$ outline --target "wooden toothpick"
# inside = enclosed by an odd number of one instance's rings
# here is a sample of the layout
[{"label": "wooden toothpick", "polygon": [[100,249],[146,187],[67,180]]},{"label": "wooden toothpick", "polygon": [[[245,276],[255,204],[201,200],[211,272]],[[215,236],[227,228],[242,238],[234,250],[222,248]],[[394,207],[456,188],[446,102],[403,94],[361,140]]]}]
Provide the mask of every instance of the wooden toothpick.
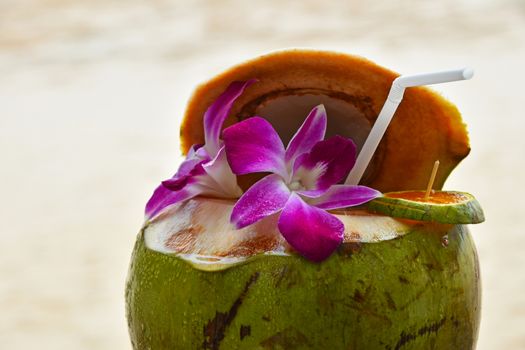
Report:
[{"label": "wooden toothpick", "polygon": [[429,199],[431,191],[432,191],[433,183],[434,183],[438,168],[440,163],[439,160],[436,160],[433,167],[432,171],[427,187],[424,199],[426,201]]}]

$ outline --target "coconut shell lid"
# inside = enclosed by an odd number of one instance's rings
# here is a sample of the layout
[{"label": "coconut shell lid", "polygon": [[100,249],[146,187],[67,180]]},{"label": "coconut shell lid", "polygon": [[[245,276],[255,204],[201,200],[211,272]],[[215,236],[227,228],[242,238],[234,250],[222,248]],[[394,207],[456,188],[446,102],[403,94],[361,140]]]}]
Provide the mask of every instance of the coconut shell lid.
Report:
[{"label": "coconut shell lid", "polygon": [[[271,53],[242,63],[220,74],[197,88],[190,100],[181,127],[181,146],[184,153],[194,144],[204,143],[203,116],[206,110],[232,81],[247,80],[255,78],[259,81],[249,87],[235,103],[224,127],[256,115],[269,119],[286,143],[302,122],[311,108],[321,103],[325,104],[328,117],[327,137],[337,134],[354,139],[359,148],[363,143],[387,96],[392,82],[398,75],[363,58],[346,54],[322,51],[296,49]],[[426,88],[419,87],[407,89],[403,99],[361,183],[384,192],[411,189],[424,189],[428,180],[428,174],[435,160],[440,160],[441,168],[436,178],[434,188],[441,188],[450,172],[470,151],[467,132],[457,108],[439,95]]]}]

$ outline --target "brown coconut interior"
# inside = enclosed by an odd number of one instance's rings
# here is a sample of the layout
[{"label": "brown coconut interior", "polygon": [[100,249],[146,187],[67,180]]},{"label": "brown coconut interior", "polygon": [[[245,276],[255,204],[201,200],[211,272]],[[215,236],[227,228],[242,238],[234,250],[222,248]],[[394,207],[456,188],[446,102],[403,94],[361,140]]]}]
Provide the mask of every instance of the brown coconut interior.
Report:
[{"label": "brown coconut interior", "polygon": [[[244,63],[230,69],[197,88],[189,103],[181,129],[182,148],[185,153],[191,145],[204,142],[202,119],[205,111],[232,81],[256,78],[258,82],[249,87],[236,102],[224,127],[255,115],[262,116],[271,122],[286,144],[312,108],[321,103],[326,106],[328,118],[327,138],[337,134],[353,139],[360,150],[387,96],[391,83],[399,75],[362,58],[338,53],[308,50],[291,50],[273,53]],[[435,160],[440,160],[441,165],[435,181],[435,188],[440,189],[451,171],[469,152],[468,136],[460,115],[455,106],[427,88],[411,88],[406,91],[404,99],[380,144],[361,183],[375,188],[383,192],[424,189]],[[248,182],[254,182],[257,177],[251,177]]]}]

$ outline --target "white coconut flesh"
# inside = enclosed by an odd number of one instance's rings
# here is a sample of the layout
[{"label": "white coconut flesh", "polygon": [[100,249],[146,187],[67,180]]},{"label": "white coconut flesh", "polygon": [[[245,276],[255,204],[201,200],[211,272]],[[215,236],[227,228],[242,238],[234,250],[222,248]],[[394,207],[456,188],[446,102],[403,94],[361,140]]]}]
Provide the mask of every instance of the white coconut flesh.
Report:
[{"label": "white coconut flesh", "polygon": [[[230,222],[230,217],[235,201],[199,197],[171,207],[146,225],[144,231],[144,240],[147,247],[155,251],[166,254],[175,254],[202,268],[202,265],[217,264],[235,264],[257,255],[290,255],[293,250],[287,243],[279,232],[277,226],[278,214],[266,218],[254,224],[242,229],[236,229]],[[411,224],[385,216],[371,214],[362,210],[340,210],[331,212],[345,224],[344,243],[370,243],[393,239],[401,236],[410,231]]]}]

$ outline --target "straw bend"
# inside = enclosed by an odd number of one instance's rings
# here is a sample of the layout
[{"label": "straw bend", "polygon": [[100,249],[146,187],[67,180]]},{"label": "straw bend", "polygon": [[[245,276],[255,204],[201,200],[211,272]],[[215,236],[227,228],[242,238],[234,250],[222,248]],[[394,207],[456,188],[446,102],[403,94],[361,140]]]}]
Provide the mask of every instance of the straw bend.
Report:
[{"label": "straw bend", "polygon": [[417,74],[411,75],[403,75],[398,77],[393,81],[392,86],[387,99],[392,101],[398,103],[402,100],[405,88],[426,85],[430,85],[448,82],[471,79],[474,73],[473,69],[467,67],[459,69]]},{"label": "straw bend", "polygon": [[425,85],[429,85],[462,80],[467,80],[472,78],[474,71],[470,68],[462,68],[460,69],[450,70],[419,74],[398,76],[393,82],[387,98],[358,156],[354,167],[346,179],[345,183],[351,185],[357,185],[361,179],[386,130],[402,99],[406,88],[411,87]]}]

